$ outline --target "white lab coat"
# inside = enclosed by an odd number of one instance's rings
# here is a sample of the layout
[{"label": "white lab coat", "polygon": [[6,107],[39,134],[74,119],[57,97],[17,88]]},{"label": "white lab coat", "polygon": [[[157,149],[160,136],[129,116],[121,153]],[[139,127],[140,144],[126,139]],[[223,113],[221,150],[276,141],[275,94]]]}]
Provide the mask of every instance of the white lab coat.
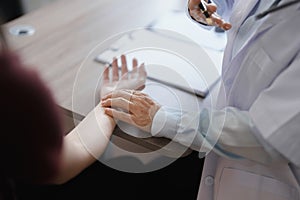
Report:
[{"label": "white lab coat", "polygon": [[[238,0],[234,1],[214,0],[218,4],[227,3],[228,8],[232,7],[232,14],[229,21],[233,24],[232,30],[228,31],[228,43],[224,55],[222,75],[224,86],[220,92],[225,91],[226,95],[220,95],[216,106],[220,109],[231,106],[248,112],[257,129],[258,137],[280,153],[289,163],[283,162],[270,165],[265,165],[246,159],[236,160],[223,157],[211,151],[206,157],[198,195],[198,200],[240,200],[261,199],[266,200],[299,199],[300,161],[300,55],[300,5],[298,4],[273,13],[265,17],[263,22],[249,41],[234,57],[232,53],[233,45],[239,28],[258,0]],[[290,0],[282,0],[283,3]]]}]

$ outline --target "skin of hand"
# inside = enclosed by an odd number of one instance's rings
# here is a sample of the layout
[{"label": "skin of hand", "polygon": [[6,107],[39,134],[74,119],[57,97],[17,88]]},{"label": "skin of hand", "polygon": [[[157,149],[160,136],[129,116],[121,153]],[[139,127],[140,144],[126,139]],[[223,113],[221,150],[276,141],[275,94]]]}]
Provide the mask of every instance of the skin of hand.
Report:
[{"label": "skin of hand", "polygon": [[[105,112],[104,108],[99,105],[97,105],[75,128],[64,137],[63,144],[61,167],[58,175],[51,180],[50,183],[55,184],[62,184],[70,180],[94,162],[101,156],[109,142],[111,136],[116,124],[114,119],[103,112]],[[124,88],[135,89],[144,87],[147,74],[143,64],[138,69],[138,63],[136,59],[132,60],[133,69],[129,74],[126,62],[126,58],[123,54],[121,57],[122,64],[121,69],[122,76],[119,76],[119,69],[116,57],[113,61],[111,69],[112,71],[112,77],[109,76],[109,68],[106,68],[103,74],[103,83],[101,86],[101,94],[107,94],[113,92],[117,88]]]},{"label": "skin of hand", "polygon": [[[216,26],[222,28],[223,30],[227,30],[231,29],[232,25],[230,23],[226,22],[216,13],[217,9],[217,6],[213,3],[207,3],[206,1],[200,0],[189,0],[188,7],[190,16],[200,23],[206,24],[210,26]],[[210,16],[211,17],[207,18],[205,16],[200,9],[199,5],[200,3],[201,2],[205,5]]]},{"label": "skin of hand", "polygon": [[160,108],[161,106],[153,100],[146,94],[139,91],[131,90],[119,90],[106,95],[102,100],[101,105],[105,108],[104,112],[109,116],[117,120],[120,120],[137,127],[144,131],[149,132],[151,131],[152,122],[154,117],[156,113]]},{"label": "skin of hand", "polygon": [[109,72],[110,68],[111,67],[107,66],[103,73],[102,83],[101,86],[100,97],[103,97],[109,93],[116,90],[125,89],[129,89],[140,90],[144,88],[147,75],[144,64],[141,64],[139,67],[137,59],[133,59],[132,62],[132,71],[129,72],[128,69],[127,64],[127,60],[125,55],[121,55],[121,74],[119,74],[119,69],[118,62],[117,58],[114,58],[113,61],[111,65],[112,74],[112,78],[110,80],[109,76]]}]

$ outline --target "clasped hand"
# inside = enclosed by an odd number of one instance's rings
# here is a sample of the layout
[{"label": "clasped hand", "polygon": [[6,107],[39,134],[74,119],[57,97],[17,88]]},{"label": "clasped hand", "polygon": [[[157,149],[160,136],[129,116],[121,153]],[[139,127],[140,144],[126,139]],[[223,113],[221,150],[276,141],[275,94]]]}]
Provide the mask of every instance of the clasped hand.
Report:
[{"label": "clasped hand", "polygon": [[[217,6],[213,3],[207,3],[207,1],[203,0],[189,0],[188,7],[190,16],[197,21],[203,24],[206,24],[210,26],[216,26],[221,28],[224,30],[228,30],[232,27],[230,23],[226,22],[216,13],[217,9]],[[202,2],[207,9],[208,13],[210,17],[208,18],[205,17],[205,16],[198,5]]]},{"label": "clasped hand", "polygon": [[146,132],[151,132],[152,122],[155,115],[161,106],[153,100],[146,94],[139,91],[131,90],[118,90],[107,95],[103,98],[101,104],[105,109],[105,113],[115,119],[120,120],[127,123],[135,126]]}]

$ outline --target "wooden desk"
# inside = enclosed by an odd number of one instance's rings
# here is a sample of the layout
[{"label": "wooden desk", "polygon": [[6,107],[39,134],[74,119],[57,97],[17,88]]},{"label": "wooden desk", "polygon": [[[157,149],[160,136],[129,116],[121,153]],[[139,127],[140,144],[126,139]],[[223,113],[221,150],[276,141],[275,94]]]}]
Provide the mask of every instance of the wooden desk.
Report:
[{"label": "wooden desk", "polygon": [[[172,7],[166,8],[168,1],[153,0],[71,0],[58,0],[58,1],[38,10],[21,17],[4,25],[8,41],[11,48],[20,54],[24,62],[30,67],[38,71],[43,79],[51,90],[58,104],[61,108],[70,125],[70,117],[77,116],[77,120],[81,120],[88,112],[92,110],[93,106],[88,103],[79,109],[72,107],[72,93],[76,75],[82,63],[89,53],[95,46],[111,36],[121,32],[147,26],[152,22],[160,17]],[[157,149],[170,142],[166,139],[158,138],[138,139],[127,135],[123,133],[117,128],[114,135],[130,141],[152,151]],[[35,34],[31,36],[14,36],[8,33],[8,29],[17,25],[29,25],[35,28]],[[102,74],[104,67],[91,59],[87,59],[84,64],[90,67],[89,74],[97,73]],[[91,89],[96,83],[90,81],[88,74],[83,81],[87,90]],[[89,96],[85,95],[86,91],[82,91],[80,95],[83,100],[88,100]],[[91,58],[99,52],[94,52],[88,57]],[[175,1],[168,0],[170,4]]]}]

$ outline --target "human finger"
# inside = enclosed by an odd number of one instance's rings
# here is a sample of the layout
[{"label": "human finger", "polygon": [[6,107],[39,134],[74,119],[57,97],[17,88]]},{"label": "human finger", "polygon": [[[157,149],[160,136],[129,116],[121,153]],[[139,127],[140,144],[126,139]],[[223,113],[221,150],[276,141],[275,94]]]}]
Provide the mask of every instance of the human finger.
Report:
[{"label": "human finger", "polygon": [[211,18],[207,18],[206,21],[208,25],[221,27],[223,23],[223,21],[220,16],[214,13],[209,17]]},{"label": "human finger", "polygon": [[140,84],[136,86],[138,87],[134,88],[137,90],[143,90],[145,88],[145,84],[147,76],[146,68],[145,67],[144,63],[142,64],[138,67],[138,77]]},{"label": "human finger", "polygon": [[132,93],[132,95],[130,99],[132,101],[137,97],[143,98],[141,99],[151,105],[154,105],[156,102],[148,95],[144,93],[137,90],[124,90],[128,92],[128,93]]},{"label": "human finger", "polygon": [[137,95],[132,95],[130,99],[131,100],[128,100],[122,97],[115,97],[109,98],[101,102],[101,106],[104,107],[108,107],[119,108],[129,113],[135,114],[133,115],[138,117],[140,119],[147,117],[143,115],[149,115],[151,108],[154,104],[155,106],[154,102],[149,99],[144,95],[141,96]]},{"label": "human finger", "polygon": [[144,93],[139,91],[133,90],[123,89],[125,90],[119,90],[112,92],[108,94],[102,98],[102,101],[104,101],[108,99],[115,98],[123,98],[129,101],[134,101],[138,96],[141,100],[139,101],[144,101],[148,103],[150,105],[154,105],[156,102],[148,95]]},{"label": "human finger", "polygon": [[145,65],[146,64],[142,63],[139,68],[139,76],[142,77],[146,77],[147,75],[146,68],[145,70]]},{"label": "human finger", "polygon": [[133,58],[132,63],[133,70],[136,70],[138,66],[138,62],[136,58]]},{"label": "human finger", "polygon": [[137,127],[143,130],[143,131],[150,132],[151,130],[152,120],[149,118],[150,117],[141,119],[132,115],[131,114],[116,110],[117,109],[109,108],[105,108],[104,112],[109,116],[117,120],[119,120]]},{"label": "human finger", "polygon": [[112,80],[114,81],[118,81],[119,79],[118,63],[117,58],[114,57],[113,59],[112,66],[112,73],[113,71],[112,76],[113,74]]},{"label": "human finger", "polygon": [[104,107],[119,108],[127,112],[131,112],[129,111],[133,110],[133,103],[121,97],[116,97],[118,98],[110,98],[106,100],[101,102],[101,106]]},{"label": "human finger", "polygon": [[204,2],[204,3],[206,6],[208,12],[211,13],[215,13],[217,10],[217,8],[216,4],[212,3],[208,3]]},{"label": "human finger", "polygon": [[152,118],[151,117],[152,105],[151,105],[146,101],[142,98],[138,96],[133,95],[130,101],[127,101],[121,98],[110,99],[106,100],[107,102],[108,107],[114,108],[116,109],[120,109],[123,111],[132,115],[132,120],[138,125],[143,125],[144,123],[142,122],[147,121],[149,124]]},{"label": "human finger", "polygon": [[116,110],[117,109],[109,108],[105,108],[104,111],[104,113],[113,118],[119,120],[123,121],[129,124],[135,125],[136,124],[132,121],[131,116],[132,118],[131,114]]},{"label": "human finger", "polygon": [[114,91],[108,94],[102,98],[102,101],[107,100],[109,98],[114,98],[121,97],[125,99],[130,100],[133,92],[133,90],[116,90],[118,91]]},{"label": "human finger", "polygon": [[222,27],[224,30],[228,30],[232,28],[232,25],[230,23],[226,22],[224,22],[222,26]]},{"label": "human finger", "polygon": [[199,5],[201,1],[202,0],[189,0],[188,7],[190,10],[199,9]]},{"label": "human finger", "polygon": [[126,56],[125,55],[121,55],[121,63],[122,63],[121,67],[122,79],[127,79],[128,75],[127,77],[128,73],[127,63]]},{"label": "human finger", "polygon": [[103,81],[104,83],[108,83],[109,81],[109,65],[105,65],[105,68],[103,74]]},{"label": "human finger", "polygon": [[220,17],[217,13],[213,13],[211,16],[211,18],[213,21],[213,25],[216,26],[217,26],[223,29],[224,30],[228,30],[232,28],[230,27],[232,27],[230,23],[226,22],[225,21],[224,19]]},{"label": "human finger", "polygon": [[203,23],[204,23],[205,19],[210,17],[212,13],[216,12],[217,8],[216,4],[208,3],[207,2],[203,0],[204,1],[191,1],[190,3],[189,12],[192,17],[193,18],[197,21]]},{"label": "human finger", "polygon": [[206,18],[202,12],[201,13],[200,9],[196,9],[198,10],[191,10],[190,12],[190,16],[195,20],[198,22],[205,24],[207,24],[206,19]]}]

